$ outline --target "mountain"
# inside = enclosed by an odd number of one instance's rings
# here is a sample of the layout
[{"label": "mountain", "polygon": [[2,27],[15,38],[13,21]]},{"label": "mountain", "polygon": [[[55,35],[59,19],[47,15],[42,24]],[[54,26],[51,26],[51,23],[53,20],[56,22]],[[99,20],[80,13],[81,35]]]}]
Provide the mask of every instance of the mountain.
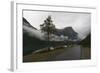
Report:
[{"label": "mountain", "polygon": [[[31,25],[24,17],[23,20],[23,55],[27,55],[27,54],[31,53],[36,50],[41,49],[52,46],[53,47],[55,47],[59,45],[63,45],[66,44],[67,40],[65,43],[65,41],[61,41],[61,37],[59,37],[63,35],[64,36],[68,36],[68,39],[72,39],[73,40],[77,38],[77,34],[73,29],[72,27],[67,27],[63,29],[57,29],[55,33],[54,34],[57,38],[55,39],[58,39],[54,41],[54,40],[49,42],[48,44],[48,42],[44,37],[44,33],[43,33],[39,30]],[[58,40],[60,41],[57,41]]]},{"label": "mountain", "polygon": [[[23,55],[25,55],[31,53],[35,50],[40,49],[46,47],[44,46],[47,45],[45,41],[43,41],[43,35],[42,37],[43,33],[42,35],[41,31],[38,30],[34,27],[24,18],[23,19]],[[40,44],[42,45],[39,45]],[[45,45],[44,45],[44,44],[45,44]]]},{"label": "mountain", "polygon": [[35,50],[41,49],[45,47],[47,44],[47,42],[41,40],[35,37],[30,37],[27,33],[23,33],[23,55],[25,55],[31,53]]},{"label": "mountain", "polygon": [[23,25],[25,25],[36,30],[38,30],[34,27],[23,17]]},{"label": "mountain", "polygon": [[63,35],[64,36],[68,36],[69,41],[70,39],[73,40],[78,38],[78,33],[74,31],[72,27],[67,27],[63,29],[56,29],[56,31],[57,32],[53,33],[59,36]]},{"label": "mountain", "polygon": [[85,47],[91,47],[91,34],[89,34],[86,38],[82,40],[79,44]]},{"label": "mountain", "polygon": [[45,33],[41,33],[41,31],[32,26],[24,17],[23,19],[23,34],[27,34],[28,36],[38,38],[36,39],[44,40],[43,36],[44,34]]},{"label": "mountain", "polygon": [[[42,40],[46,40],[44,37],[44,33],[41,33],[41,31],[34,27],[24,18],[23,19],[23,32],[28,34],[29,36],[34,37],[35,37]],[[74,31],[72,27],[67,27],[63,29],[57,29],[56,27],[56,31],[54,33],[55,36],[58,36],[57,40],[58,39],[59,40],[61,36],[62,36],[66,37],[67,35],[68,39],[68,40],[72,40],[72,41],[76,39],[76,41],[78,37],[78,33]]]}]

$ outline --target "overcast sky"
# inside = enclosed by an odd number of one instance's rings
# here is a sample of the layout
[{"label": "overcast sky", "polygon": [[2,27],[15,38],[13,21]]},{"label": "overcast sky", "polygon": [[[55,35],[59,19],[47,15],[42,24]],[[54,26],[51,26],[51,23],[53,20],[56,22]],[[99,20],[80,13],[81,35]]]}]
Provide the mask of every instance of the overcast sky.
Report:
[{"label": "overcast sky", "polygon": [[77,32],[79,33],[79,37],[83,38],[90,33],[91,25],[91,14],[89,13],[81,13],[67,12],[53,12],[39,11],[23,11],[23,17],[25,17],[30,24],[38,29],[40,29],[40,24],[42,24],[47,17],[49,16],[47,15],[51,15],[54,25],[55,23],[56,28],[62,29],[62,28],[70,26]]}]

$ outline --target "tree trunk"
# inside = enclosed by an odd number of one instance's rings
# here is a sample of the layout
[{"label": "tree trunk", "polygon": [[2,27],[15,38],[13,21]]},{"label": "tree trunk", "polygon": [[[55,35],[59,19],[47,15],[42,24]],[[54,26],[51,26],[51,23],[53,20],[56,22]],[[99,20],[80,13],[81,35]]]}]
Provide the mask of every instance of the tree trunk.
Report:
[{"label": "tree trunk", "polygon": [[50,44],[49,43],[50,39],[49,41],[50,37],[50,35],[48,31],[48,35],[47,33],[48,37],[48,40],[47,38],[48,42],[48,50],[50,48],[49,46]]}]

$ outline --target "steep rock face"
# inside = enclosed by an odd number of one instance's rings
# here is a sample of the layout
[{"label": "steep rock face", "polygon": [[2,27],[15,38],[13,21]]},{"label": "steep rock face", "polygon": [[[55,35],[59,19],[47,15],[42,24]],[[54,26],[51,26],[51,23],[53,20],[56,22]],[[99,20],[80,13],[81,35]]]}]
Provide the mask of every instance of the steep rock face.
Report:
[{"label": "steep rock face", "polygon": [[[62,31],[65,32],[64,34],[69,36],[68,37],[68,38],[74,40],[72,39],[77,39],[77,37],[78,33],[75,32],[72,27],[67,27]],[[66,33],[66,32],[67,32],[68,33]]]},{"label": "steep rock face", "polygon": [[78,37],[78,33],[75,32],[72,27],[67,27],[63,29],[57,29],[55,33],[53,33],[59,36],[61,35],[68,36],[68,40],[69,39],[73,40],[78,38],[77,35]]}]

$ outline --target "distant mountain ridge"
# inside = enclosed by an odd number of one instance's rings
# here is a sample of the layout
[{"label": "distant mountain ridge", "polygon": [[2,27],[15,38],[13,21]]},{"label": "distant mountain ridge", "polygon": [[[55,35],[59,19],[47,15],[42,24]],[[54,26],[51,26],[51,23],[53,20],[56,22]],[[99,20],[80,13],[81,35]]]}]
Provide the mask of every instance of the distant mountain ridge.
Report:
[{"label": "distant mountain ridge", "polygon": [[78,33],[74,31],[72,27],[67,27],[63,29],[56,29],[56,30],[55,34],[59,36],[61,35],[68,36],[68,39],[73,39],[71,40],[79,38],[78,37]]}]

